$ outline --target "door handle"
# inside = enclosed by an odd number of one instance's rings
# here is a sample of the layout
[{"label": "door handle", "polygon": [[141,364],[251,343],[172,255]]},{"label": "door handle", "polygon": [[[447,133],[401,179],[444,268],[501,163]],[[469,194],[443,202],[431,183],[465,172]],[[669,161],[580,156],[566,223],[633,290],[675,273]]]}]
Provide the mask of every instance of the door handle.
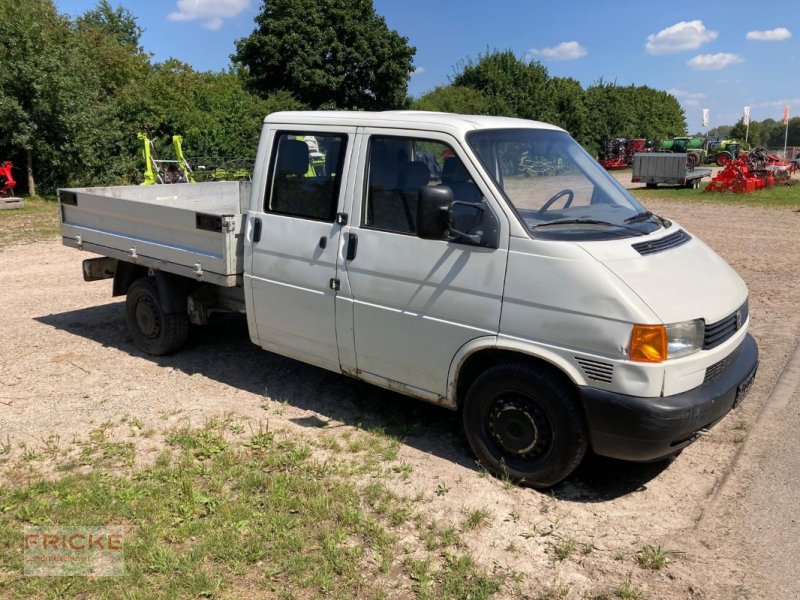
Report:
[{"label": "door handle", "polygon": [[252,239],[253,243],[257,243],[260,241],[261,237],[262,226],[262,222],[260,218],[255,218],[253,224],[253,237]]},{"label": "door handle", "polygon": [[325,249],[327,245],[327,237],[323,235],[320,239],[318,244],[320,249]]},{"label": "door handle", "polygon": [[356,235],[351,233],[352,234],[348,234],[348,243],[346,253],[346,260],[351,262],[355,258],[357,253],[358,239]]}]

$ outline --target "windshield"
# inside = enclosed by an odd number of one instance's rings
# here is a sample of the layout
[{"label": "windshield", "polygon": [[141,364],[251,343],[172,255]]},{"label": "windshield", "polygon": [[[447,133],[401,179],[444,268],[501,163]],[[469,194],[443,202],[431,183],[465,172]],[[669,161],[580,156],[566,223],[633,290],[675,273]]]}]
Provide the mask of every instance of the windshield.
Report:
[{"label": "windshield", "polygon": [[539,129],[477,130],[468,134],[467,141],[493,179],[533,235],[538,238],[580,240],[608,239],[644,235],[657,229],[664,224],[659,218],[649,213],[635,199],[565,132]]}]

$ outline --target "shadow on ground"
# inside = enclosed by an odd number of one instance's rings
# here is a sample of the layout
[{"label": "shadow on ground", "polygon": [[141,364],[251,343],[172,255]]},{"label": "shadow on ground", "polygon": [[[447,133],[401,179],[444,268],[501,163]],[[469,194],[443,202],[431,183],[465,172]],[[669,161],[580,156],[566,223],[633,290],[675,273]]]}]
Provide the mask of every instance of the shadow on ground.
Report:
[{"label": "shadow on ground", "polygon": [[[250,342],[246,320],[241,316],[226,316],[214,320],[207,326],[192,329],[187,347],[173,356],[155,357],[142,353],[134,344],[125,324],[123,301],[38,317],[36,321],[55,328],[189,374],[199,374],[227,385],[313,412],[313,416],[291,419],[298,425],[319,430],[343,424],[368,430],[380,429],[418,450],[429,453],[475,471],[479,469],[461,432],[459,415],[446,409],[262,350]],[[646,484],[668,466],[667,462],[640,464],[603,458],[589,453],[583,463],[569,479],[547,492],[561,499],[583,502],[601,502],[646,489]],[[234,412],[235,406],[224,407]]]}]

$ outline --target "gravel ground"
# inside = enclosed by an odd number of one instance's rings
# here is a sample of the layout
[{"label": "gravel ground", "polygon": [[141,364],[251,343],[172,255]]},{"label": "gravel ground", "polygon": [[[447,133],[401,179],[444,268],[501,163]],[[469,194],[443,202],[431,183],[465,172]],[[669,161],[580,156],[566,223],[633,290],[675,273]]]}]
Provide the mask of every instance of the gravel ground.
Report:
[{"label": "gravel ground", "polygon": [[[730,599],[714,582],[715,562],[708,558],[709,546],[681,542],[701,517],[709,497],[713,495],[798,340],[800,316],[795,308],[800,289],[800,214],[794,209],[650,202],[648,209],[677,221],[704,240],[735,267],[750,287],[752,328],[763,356],[758,376],[747,400],[709,435],[687,449],[675,461],[641,465],[590,457],[568,481],[546,494],[510,486],[480,473],[470,455],[452,413],[260,350],[250,343],[243,318],[230,318],[193,332],[188,349],[173,357],[154,358],[138,352],[125,328],[122,301],[110,298],[111,282],[83,283],[79,263],[89,256],[50,240],[0,249],[0,285],[3,309],[0,315],[0,440],[12,449],[1,475],[18,483],[48,468],[46,463],[21,468],[16,460],[25,450],[66,447],[103,423],[128,421],[116,434],[130,435],[136,444],[136,464],[149,464],[162,444],[162,431],[188,423],[200,425],[215,417],[230,415],[308,436],[375,427],[397,427],[408,433],[398,459],[412,467],[411,478],[387,482],[402,494],[424,494],[420,509],[442,523],[461,523],[467,510],[486,509],[491,515],[487,526],[463,536],[474,557],[487,569],[512,570],[526,575],[521,591],[533,598],[554,582],[570,586],[567,598],[604,593],[625,582],[626,575],[651,598]],[[643,545],[663,543],[678,552],[675,566],[658,572],[639,568],[635,554]],[[554,550],[573,540],[579,549],[565,560],[554,559]],[[745,556],[726,571],[732,578],[753,568]],[[134,430],[156,432],[146,436],[126,431]]]}]

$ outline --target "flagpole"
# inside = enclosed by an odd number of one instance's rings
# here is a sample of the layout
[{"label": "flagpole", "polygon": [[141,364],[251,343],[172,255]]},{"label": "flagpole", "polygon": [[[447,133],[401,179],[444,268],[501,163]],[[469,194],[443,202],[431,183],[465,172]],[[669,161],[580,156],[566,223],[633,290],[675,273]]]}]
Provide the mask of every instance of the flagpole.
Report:
[{"label": "flagpole", "polygon": [[783,156],[784,160],[787,160],[787,152],[788,132],[788,123],[787,121],[785,128],[785,137],[784,150],[784,154]]}]

